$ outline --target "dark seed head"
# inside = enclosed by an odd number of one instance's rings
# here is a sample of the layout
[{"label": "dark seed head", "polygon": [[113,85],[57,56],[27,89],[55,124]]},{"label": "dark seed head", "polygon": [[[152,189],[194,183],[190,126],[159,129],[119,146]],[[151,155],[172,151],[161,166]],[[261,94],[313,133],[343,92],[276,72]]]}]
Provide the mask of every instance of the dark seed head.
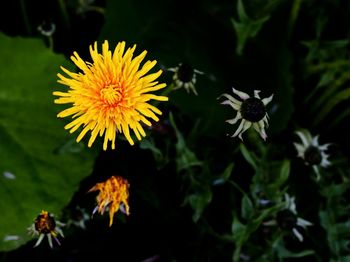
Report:
[{"label": "dark seed head", "polygon": [[292,230],[297,224],[297,217],[291,210],[287,209],[281,211],[279,211],[276,216],[276,220],[278,225],[281,229],[288,230]]},{"label": "dark seed head", "polygon": [[53,30],[54,25],[52,23],[45,21],[41,24],[41,29],[46,32],[49,32]]},{"label": "dark seed head", "polygon": [[266,113],[266,109],[265,106],[261,100],[257,98],[253,97],[251,97],[242,102],[241,108],[240,111],[243,119],[247,120],[251,122],[257,122],[261,120],[265,117]]},{"label": "dark seed head", "polygon": [[187,63],[182,63],[179,67],[177,73],[178,78],[181,82],[186,83],[191,82],[194,75],[194,69]]},{"label": "dark seed head", "polygon": [[43,214],[38,215],[34,222],[35,228],[39,233],[48,234],[50,234],[55,229],[56,225],[55,219],[53,217],[46,213],[45,215],[45,213]]},{"label": "dark seed head", "polygon": [[320,151],[317,147],[313,146],[309,146],[306,150],[304,154],[304,158],[307,163],[311,165],[318,165],[320,164],[322,160],[322,156]]}]

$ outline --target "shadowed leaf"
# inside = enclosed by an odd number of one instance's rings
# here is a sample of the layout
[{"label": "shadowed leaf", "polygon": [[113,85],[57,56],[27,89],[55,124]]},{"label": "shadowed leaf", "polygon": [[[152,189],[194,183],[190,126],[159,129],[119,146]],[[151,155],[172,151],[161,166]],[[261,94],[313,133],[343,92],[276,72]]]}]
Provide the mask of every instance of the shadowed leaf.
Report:
[{"label": "shadowed leaf", "polygon": [[67,145],[69,141],[69,134],[63,128],[64,124],[56,118],[56,110],[52,93],[56,85],[56,74],[60,65],[67,64],[66,60],[63,56],[55,54],[45,47],[42,41],[33,39],[11,38],[0,34],[0,84],[0,172],[7,175],[1,176],[0,191],[0,208],[2,212],[0,219],[0,251],[4,251],[14,249],[30,239],[27,229],[42,209],[46,210],[54,214],[59,218],[61,211],[67,204],[79,186],[79,182],[92,171],[93,154],[82,150],[62,149],[62,145]]}]

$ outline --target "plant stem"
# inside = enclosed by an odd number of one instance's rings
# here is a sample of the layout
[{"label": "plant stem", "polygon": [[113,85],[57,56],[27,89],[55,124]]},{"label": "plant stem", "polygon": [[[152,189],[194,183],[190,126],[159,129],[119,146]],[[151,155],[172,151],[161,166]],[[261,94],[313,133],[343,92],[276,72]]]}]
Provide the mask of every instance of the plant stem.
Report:
[{"label": "plant stem", "polygon": [[26,30],[28,35],[31,35],[32,31],[31,32],[31,27],[29,22],[28,17],[26,10],[26,6],[24,2],[24,0],[20,0],[20,5],[21,11],[25,26]]}]

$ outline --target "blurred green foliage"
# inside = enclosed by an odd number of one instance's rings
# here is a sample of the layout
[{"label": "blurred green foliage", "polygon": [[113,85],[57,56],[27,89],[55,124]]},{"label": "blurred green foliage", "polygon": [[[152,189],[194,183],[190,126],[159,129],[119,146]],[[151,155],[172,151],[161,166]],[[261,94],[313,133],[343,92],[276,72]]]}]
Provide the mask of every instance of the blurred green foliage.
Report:
[{"label": "blurred green foliage", "polygon": [[[47,49],[41,40],[17,38],[13,38],[0,34],[0,50],[1,64],[0,81],[1,85],[0,94],[1,99],[0,112],[0,156],[1,188],[0,193],[2,213],[0,227],[0,251],[9,250],[17,247],[31,239],[27,230],[41,210],[47,210],[59,216],[78,188],[80,181],[91,173],[93,164],[94,154],[90,152],[84,151],[84,147],[69,143],[71,139],[63,128],[63,123],[56,119],[57,109],[51,105],[54,98],[52,94],[53,88],[56,84],[56,73],[60,65],[68,65],[66,60],[62,55],[58,55]],[[17,236],[19,240],[11,240],[5,241],[6,236]]]}]

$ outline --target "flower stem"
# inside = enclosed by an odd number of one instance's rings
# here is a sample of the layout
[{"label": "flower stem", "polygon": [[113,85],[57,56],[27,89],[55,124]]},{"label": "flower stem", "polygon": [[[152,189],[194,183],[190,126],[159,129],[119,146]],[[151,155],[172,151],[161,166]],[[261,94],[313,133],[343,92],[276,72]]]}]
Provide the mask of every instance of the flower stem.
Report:
[{"label": "flower stem", "polygon": [[64,0],[58,0],[59,7],[60,9],[63,22],[64,26],[65,24],[66,29],[70,30],[70,21],[66,6]]},{"label": "flower stem", "polygon": [[20,5],[21,11],[23,18],[26,30],[28,35],[31,35],[32,31],[31,33],[31,27],[29,22],[28,17],[26,10],[26,6],[24,2],[24,0],[20,0]]}]

